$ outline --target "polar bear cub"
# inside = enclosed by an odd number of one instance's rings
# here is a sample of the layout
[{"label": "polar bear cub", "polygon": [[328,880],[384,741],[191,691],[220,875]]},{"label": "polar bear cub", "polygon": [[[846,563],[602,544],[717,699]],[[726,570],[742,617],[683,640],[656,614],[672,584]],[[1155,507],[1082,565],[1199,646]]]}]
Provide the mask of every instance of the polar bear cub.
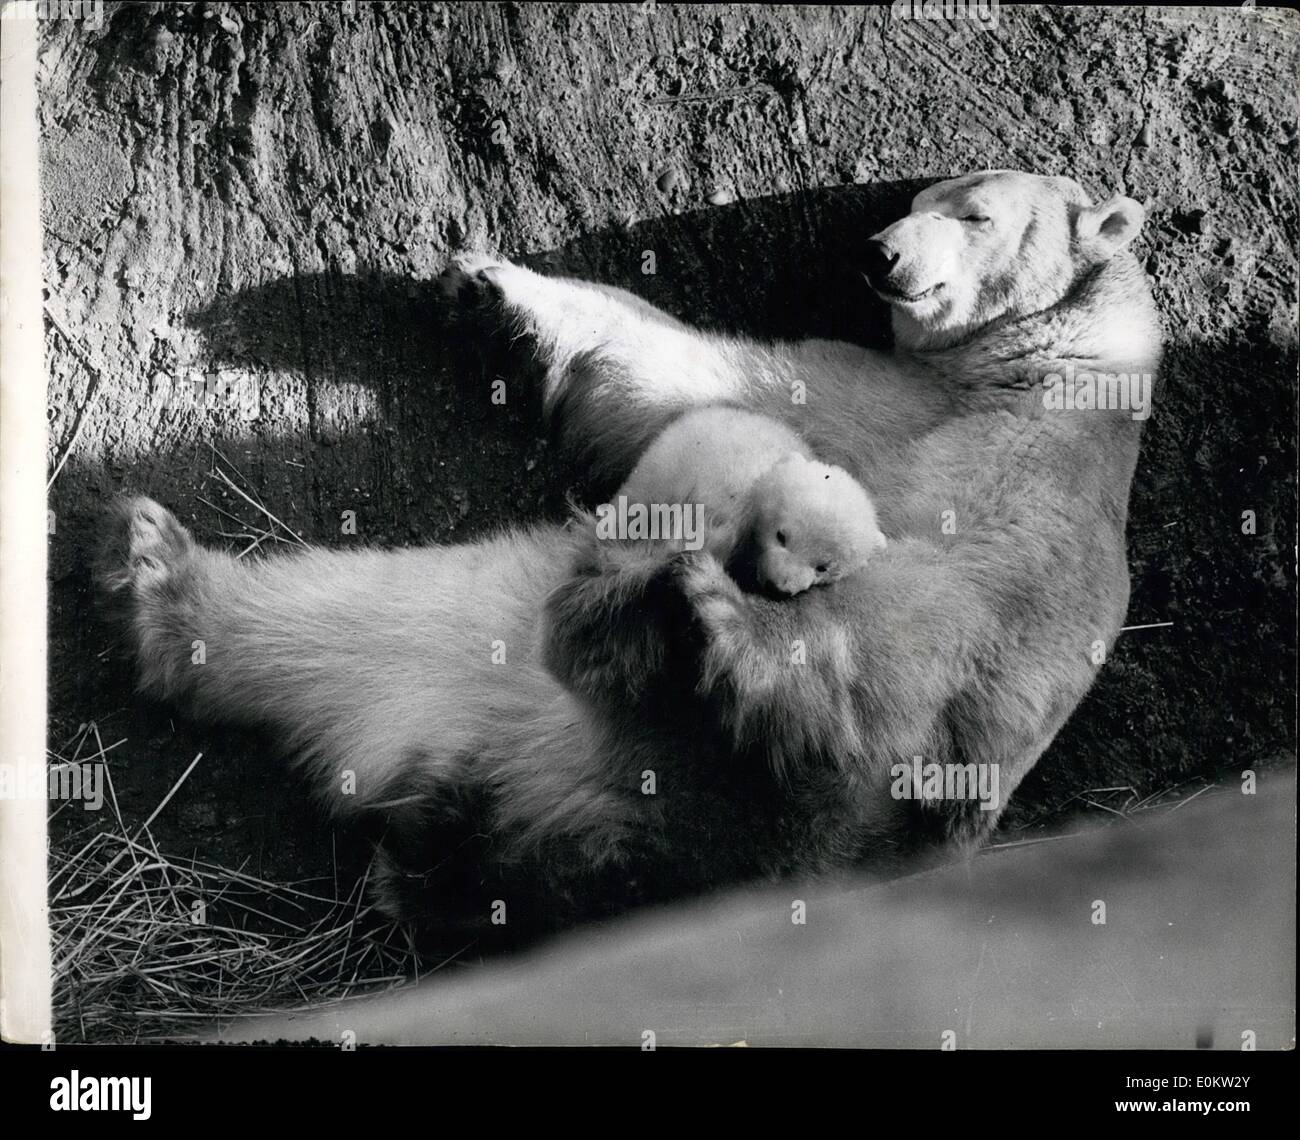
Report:
[{"label": "polar bear cub", "polygon": [[619,492],[628,505],[697,505],[705,512],[706,546],[742,584],[793,597],[815,585],[830,583],[859,568],[887,543],[879,528],[874,503],[860,484],[842,468],[818,462],[795,431],[774,419],[731,406],[711,406],[681,414],[653,439]]}]

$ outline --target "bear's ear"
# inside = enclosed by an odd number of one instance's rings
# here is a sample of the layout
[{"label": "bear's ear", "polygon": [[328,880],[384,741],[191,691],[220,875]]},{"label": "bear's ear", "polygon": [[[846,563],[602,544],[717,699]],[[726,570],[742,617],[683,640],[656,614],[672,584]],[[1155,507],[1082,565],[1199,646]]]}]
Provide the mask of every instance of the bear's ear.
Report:
[{"label": "bear's ear", "polygon": [[1075,218],[1075,233],[1080,246],[1096,261],[1105,261],[1130,243],[1140,230],[1145,220],[1145,211],[1141,204],[1126,196],[1116,196],[1099,205],[1080,209]]}]

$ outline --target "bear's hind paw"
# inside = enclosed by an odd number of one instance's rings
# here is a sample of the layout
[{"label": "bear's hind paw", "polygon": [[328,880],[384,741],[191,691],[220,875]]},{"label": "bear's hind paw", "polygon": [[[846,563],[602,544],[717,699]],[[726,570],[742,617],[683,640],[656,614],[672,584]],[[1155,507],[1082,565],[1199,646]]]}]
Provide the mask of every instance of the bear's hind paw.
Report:
[{"label": "bear's hind paw", "polygon": [[96,561],[96,579],[101,589],[111,597],[128,594],[138,598],[156,591],[166,584],[188,560],[194,548],[193,539],[171,512],[145,496],[127,496],[116,501],[111,507]]}]

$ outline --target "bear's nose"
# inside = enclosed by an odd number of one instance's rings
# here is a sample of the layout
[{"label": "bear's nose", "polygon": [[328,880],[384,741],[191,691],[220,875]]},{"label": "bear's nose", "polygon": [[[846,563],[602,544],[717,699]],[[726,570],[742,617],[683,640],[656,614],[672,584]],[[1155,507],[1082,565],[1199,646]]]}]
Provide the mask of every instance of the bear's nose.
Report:
[{"label": "bear's nose", "polygon": [[879,286],[886,282],[899,260],[899,254],[895,252],[884,242],[873,238],[866,243],[866,264],[865,271],[869,281],[874,286]]}]

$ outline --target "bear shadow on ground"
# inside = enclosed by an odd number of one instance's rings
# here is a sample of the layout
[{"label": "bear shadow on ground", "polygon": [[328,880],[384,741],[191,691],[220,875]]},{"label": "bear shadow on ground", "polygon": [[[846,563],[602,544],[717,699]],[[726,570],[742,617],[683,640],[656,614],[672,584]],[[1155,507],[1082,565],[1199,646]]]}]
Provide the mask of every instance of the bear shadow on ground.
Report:
[{"label": "bear shadow on ground", "polygon": [[[262,735],[186,724],[175,714],[134,701],[122,652],[95,610],[89,575],[96,517],[110,495],[125,488],[149,494],[175,510],[200,541],[230,549],[247,542],[228,537],[232,514],[256,527],[258,516],[213,475],[221,455],[274,514],[308,542],[342,547],[358,540],[339,534],[338,511],[359,502],[365,507],[364,541],[384,545],[473,540],[500,526],[563,516],[569,491],[602,494],[547,443],[528,354],[487,340],[442,312],[433,282],[381,274],[328,272],[273,281],[218,298],[188,318],[203,336],[213,365],[299,380],[306,403],[306,431],[286,435],[273,413],[250,425],[233,416],[198,422],[190,448],[100,461],[70,460],[51,491],[61,533],[51,557],[51,747],[57,749],[85,720],[96,719],[104,739],[128,738],[114,758],[114,777],[127,823],[147,817],[197,752],[206,754],[184,793],[153,825],[160,846],[249,869],[268,881],[362,875],[369,851],[354,835],[325,822],[270,741]],[[1291,421],[1295,344],[1273,345],[1263,327],[1226,332],[1221,344],[1170,342],[1157,412],[1145,435],[1130,521],[1134,624],[1174,619],[1174,625],[1122,638],[1093,691],[1018,794],[1004,827],[1025,826],[1087,788],[1140,783],[1152,772],[1180,772],[1188,779],[1275,757],[1294,734],[1294,711],[1284,696],[1294,678],[1294,571],[1281,555],[1296,543],[1288,496],[1296,468]],[[692,324],[764,337],[829,337],[883,348],[889,341],[887,313],[857,269],[864,240],[904,212],[926,180],[816,190],[658,219],[580,237],[560,249],[534,255],[500,251],[541,271],[623,286]],[[373,417],[350,416],[326,405],[330,388],[358,384],[373,396]],[[1245,542],[1222,522],[1239,514],[1243,504],[1259,504],[1259,541]],[[495,377],[526,395],[499,408],[487,398]],[[1205,423],[1233,425],[1206,436]]]}]

